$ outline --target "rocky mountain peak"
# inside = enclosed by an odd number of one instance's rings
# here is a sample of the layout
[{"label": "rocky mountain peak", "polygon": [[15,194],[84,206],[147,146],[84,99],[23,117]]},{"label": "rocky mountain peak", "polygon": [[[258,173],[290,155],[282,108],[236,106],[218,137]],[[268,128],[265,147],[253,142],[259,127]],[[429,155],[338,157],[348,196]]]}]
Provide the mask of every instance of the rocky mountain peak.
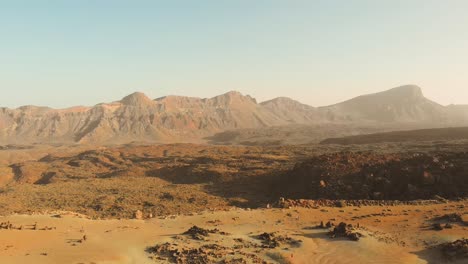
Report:
[{"label": "rocky mountain peak", "polygon": [[424,96],[422,90],[419,86],[413,85],[403,85],[405,86],[400,86],[386,91],[382,93],[383,95],[388,96],[398,97],[405,98],[424,98]]},{"label": "rocky mountain peak", "polygon": [[257,104],[257,100],[248,95],[244,95],[241,93],[237,91],[230,91],[226,93],[209,99],[216,103],[214,104],[224,105],[228,104],[230,105],[235,104],[239,104],[250,103]]},{"label": "rocky mountain peak", "polygon": [[226,94],[224,94],[220,96],[231,97],[243,97],[242,93],[241,93],[238,91],[233,90],[231,91],[224,93]]},{"label": "rocky mountain peak", "polygon": [[358,120],[365,120],[381,122],[415,122],[424,123],[447,122],[446,109],[442,106],[424,97],[421,88],[415,85],[404,85],[381,92],[377,93],[360,96],[341,103],[326,107],[320,108],[334,114],[334,118],[338,117],[338,119],[356,122]]},{"label": "rocky mountain peak", "polygon": [[[278,97],[273,99],[261,103],[261,104],[266,106],[271,105],[275,105],[279,106],[284,105],[305,105],[295,100],[288,97]],[[311,107],[310,105],[309,107]]]},{"label": "rocky mountain peak", "polygon": [[153,100],[152,100],[147,96],[143,93],[139,92],[135,92],[123,98],[120,102],[125,105],[135,106],[148,105],[154,104]]}]

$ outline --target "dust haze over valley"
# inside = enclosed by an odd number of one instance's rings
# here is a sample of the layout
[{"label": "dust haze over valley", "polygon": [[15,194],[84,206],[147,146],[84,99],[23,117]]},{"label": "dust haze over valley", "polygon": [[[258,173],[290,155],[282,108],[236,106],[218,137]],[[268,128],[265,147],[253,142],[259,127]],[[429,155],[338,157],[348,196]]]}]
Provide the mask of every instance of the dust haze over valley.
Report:
[{"label": "dust haze over valley", "polygon": [[367,1],[212,1],[9,1],[0,4],[0,156],[0,264],[377,264],[468,264],[468,78],[466,72],[468,62],[468,1],[399,0]]}]

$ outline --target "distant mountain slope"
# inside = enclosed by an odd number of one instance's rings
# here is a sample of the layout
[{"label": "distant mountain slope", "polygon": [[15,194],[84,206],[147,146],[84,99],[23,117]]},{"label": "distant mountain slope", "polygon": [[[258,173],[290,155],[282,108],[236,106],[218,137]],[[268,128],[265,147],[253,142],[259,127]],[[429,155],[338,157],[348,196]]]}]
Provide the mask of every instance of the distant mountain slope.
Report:
[{"label": "distant mountain slope", "polygon": [[264,109],[252,97],[243,95],[238,92],[230,92],[222,95],[207,99],[191,98],[176,96],[171,96],[157,99],[156,102],[160,109],[158,120],[162,126],[168,129],[187,129],[197,131],[205,130],[211,132],[237,128],[256,127],[264,127],[282,123],[282,120]]},{"label": "distant mountain slope", "polygon": [[468,123],[468,105],[450,105],[446,107],[448,114],[451,118],[453,120],[458,123]]},{"label": "distant mountain slope", "polygon": [[100,104],[93,107],[78,107],[60,110],[34,107],[23,107],[16,109],[1,109],[0,114],[0,141],[7,143],[32,143],[36,142],[49,143],[53,142],[68,143],[121,143],[135,141],[166,142],[182,141],[184,142],[196,140],[201,137],[229,129],[264,127],[285,124],[286,122],[265,109],[249,96],[244,96],[237,92],[230,92],[222,95],[207,99],[172,96],[152,100],[142,93],[134,93],[116,102],[105,104]]},{"label": "distant mountain slope", "polygon": [[[468,106],[442,106],[425,98],[418,86],[402,86],[384,92],[362,96],[331,106],[315,108],[288,98],[282,97],[260,103],[251,97],[234,91],[211,98],[201,98],[177,96],[168,96],[153,100],[141,93],[133,93],[116,102],[99,104],[92,107],[74,107],[66,109],[55,109],[44,107],[26,106],[15,109],[0,108],[0,144],[62,143],[115,144],[134,142],[200,142],[204,138],[226,131],[241,129],[253,135],[256,128],[265,131],[274,126],[286,137],[291,134],[286,130],[294,129],[298,125],[306,125],[317,129],[333,127],[334,123],[354,127],[372,127],[373,131],[395,127],[401,129],[405,127],[414,128],[439,127],[465,123],[468,125]],[[310,132],[310,137],[324,134],[328,130]],[[300,137],[310,143],[314,140],[307,140],[306,130],[302,130]],[[327,123],[332,126],[320,126]],[[252,138],[248,134],[244,138]]]},{"label": "distant mountain slope", "polygon": [[293,124],[305,124],[317,122],[324,121],[324,117],[318,112],[316,108],[301,103],[292,99],[285,97],[280,97],[261,103],[262,106],[271,113],[282,120],[289,122]]},{"label": "distant mountain slope", "polygon": [[449,121],[445,107],[434,102],[424,97],[420,87],[412,85],[408,85],[391,89],[387,91],[378,93],[360,96],[350,100],[334,105],[320,108],[320,110],[330,118],[334,120],[340,120],[356,122],[357,121],[397,122],[435,122],[440,123]]},{"label": "distant mountain slope", "polygon": [[338,144],[342,145],[357,144],[368,144],[392,142],[427,141],[463,140],[468,140],[468,127],[458,127],[454,128],[423,129],[406,131],[400,131],[380,133],[368,134],[354,136],[350,136],[338,138],[329,138],[322,141],[321,144]]}]

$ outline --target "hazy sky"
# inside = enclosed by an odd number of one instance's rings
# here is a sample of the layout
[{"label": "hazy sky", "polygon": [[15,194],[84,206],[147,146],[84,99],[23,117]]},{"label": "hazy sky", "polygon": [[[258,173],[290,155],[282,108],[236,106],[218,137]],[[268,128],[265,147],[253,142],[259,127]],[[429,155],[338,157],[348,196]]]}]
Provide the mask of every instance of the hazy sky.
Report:
[{"label": "hazy sky", "polygon": [[42,1],[30,0],[0,1],[0,106],[14,107],[29,104],[59,107],[75,105],[93,105],[100,102],[117,100],[134,91],[141,91],[154,98],[170,94],[209,97],[233,90],[252,95],[260,101],[279,96],[287,96],[314,106],[326,105],[366,93],[376,92],[404,84],[416,84],[422,87],[426,96],[443,104],[468,103],[468,0],[362,0],[322,1],[266,0],[156,1],[118,0]]}]

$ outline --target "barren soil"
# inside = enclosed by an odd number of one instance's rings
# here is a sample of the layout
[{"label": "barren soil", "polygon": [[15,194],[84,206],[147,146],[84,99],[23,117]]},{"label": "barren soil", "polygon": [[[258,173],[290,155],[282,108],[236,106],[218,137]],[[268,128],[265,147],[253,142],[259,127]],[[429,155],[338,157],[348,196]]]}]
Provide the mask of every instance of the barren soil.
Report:
[{"label": "barren soil", "polygon": [[[296,207],[289,209],[259,209],[250,211],[236,208],[226,211],[205,211],[191,215],[177,215],[144,220],[91,220],[79,215],[68,213],[60,213],[45,215],[13,215],[0,218],[0,222],[9,222],[13,225],[12,229],[0,229],[0,235],[0,263],[177,263],[293,263],[463,263],[463,259],[447,261],[439,244],[461,238],[467,234],[466,222],[451,222],[440,216],[456,213],[467,219],[466,201],[455,202],[417,206],[375,206],[321,207],[314,209]],[[336,224],[343,222],[353,225],[353,230],[363,235],[358,242],[339,237],[331,238],[327,233],[334,228],[318,228],[321,221]],[[197,237],[184,233],[194,226],[213,231]],[[451,229],[436,230],[432,228],[435,222],[443,224],[451,223]],[[38,230],[33,230],[35,224]]]},{"label": "barren soil", "polygon": [[466,141],[444,141],[440,142],[415,142],[344,146],[334,145],[246,146],[215,146],[190,144],[109,146],[96,148],[92,146],[9,146],[1,149],[0,226],[0,263],[333,263],[466,263],[467,214],[466,207],[468,159]]}]

